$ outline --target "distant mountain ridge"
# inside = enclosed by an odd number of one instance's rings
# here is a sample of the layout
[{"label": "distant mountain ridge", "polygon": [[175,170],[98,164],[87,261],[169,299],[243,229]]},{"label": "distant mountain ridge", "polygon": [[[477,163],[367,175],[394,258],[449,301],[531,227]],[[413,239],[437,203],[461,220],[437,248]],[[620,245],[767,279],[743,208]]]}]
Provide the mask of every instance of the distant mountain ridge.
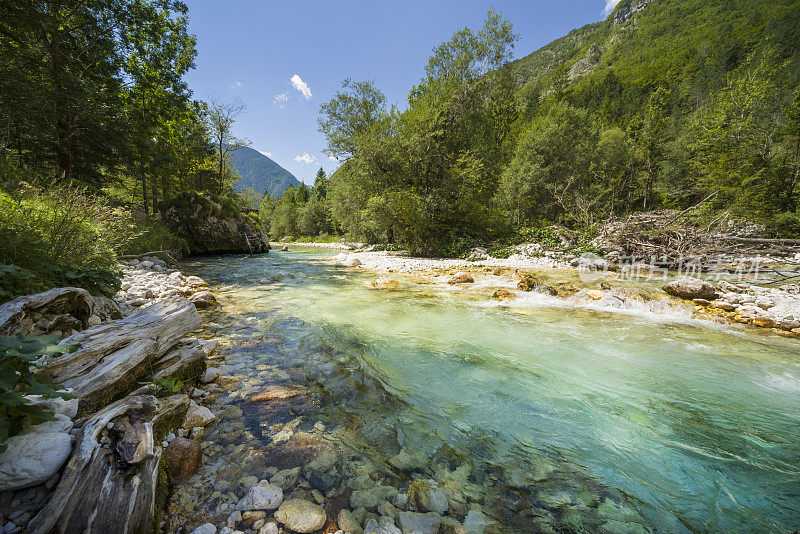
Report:
[{"label": "distant mountain ridge", "polygon": [[299,186],[301,182],[290,172],[285,169],[268,157],[257,150],[247,147],[241,147],[231,152],[231,163],[235,171],[242,177],[235,185],[235,190],[240,191],[246,188],[251,188],[261,194],[266,193],[275,198],[280,197],[287,188]]}]

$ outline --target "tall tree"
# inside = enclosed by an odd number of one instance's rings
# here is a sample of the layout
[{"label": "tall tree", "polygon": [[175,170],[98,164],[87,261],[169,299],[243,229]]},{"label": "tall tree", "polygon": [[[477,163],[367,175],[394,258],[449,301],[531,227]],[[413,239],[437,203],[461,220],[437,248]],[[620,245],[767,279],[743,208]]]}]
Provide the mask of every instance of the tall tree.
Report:
[{"label": "tall tree", "polygon": [[215,96],[211,100],[207,116],[211,134],[215,142],[217,153],[217,175],[218,179],[217,192],[222,193],[225,185],[227,172],[230,164],[229,158],[232,151],[247,145],[247,141],[234,136],[232,129],[234,122],[244,111],[246,107],[238,98],[226,102]]}]

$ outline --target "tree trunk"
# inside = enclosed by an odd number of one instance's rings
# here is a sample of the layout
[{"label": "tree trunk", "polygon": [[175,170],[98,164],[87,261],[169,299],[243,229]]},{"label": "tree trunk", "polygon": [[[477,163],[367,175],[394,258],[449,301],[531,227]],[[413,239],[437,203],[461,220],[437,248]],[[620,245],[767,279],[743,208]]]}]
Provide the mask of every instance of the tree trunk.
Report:
[{"label": "tree trunk", "polygon": [[[49,501],[27,526],[26,532],[36,534],[84,532],[121,532],[135,534],[152,533],[158,481],[158,466],[163,452],[159,444],[169,427],[182,422],[190,405],[188,395],[176,395],[160,400],[150,395],[127,397],[108,406],[88,420],[81,428],[72,456],[66,465],[58,485]],[[110,447],[100,446],[104,435],[110,440]]]},{"label": "tree trunk", "polygon": [[72,394],[79,398],[79,414],[91,413],[101,407],[135,390],[143,379],[149,379],[154,363],[172,349],[181,338],[201,325],[200,317],[194,305],[184,297],[173,297],[155,303],[123,319],[93,327],[65,339],[62,343],[80,343],[80,348],[74,353],[56,357],[46,362],[43,372],[51,377],[56,383],[73,389]]}]

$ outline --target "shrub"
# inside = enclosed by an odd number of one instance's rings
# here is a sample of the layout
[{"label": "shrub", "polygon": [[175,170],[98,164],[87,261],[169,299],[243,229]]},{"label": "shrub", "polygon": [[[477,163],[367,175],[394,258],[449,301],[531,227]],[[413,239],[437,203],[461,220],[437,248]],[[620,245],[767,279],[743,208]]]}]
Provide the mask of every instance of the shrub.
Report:
[{"label": "shrub", "polygon": [[0,263],[5,274],[0,285],[0,302],[18,295],[61,285],[83,287],[94,293],[114,294],[120,285],[113,271],[117,264],[117,244],[124,232],[122,215],[109,207],[103,200],[89,194],[82,188],[65,187],[47,191],[22,183],[11,193],[0,190]]},{"label": "shrub", "polygon": [[25,395],[40,395],[45,398],[60,397],[66,399],[72,398],[68,393],[58,390],[50,378],[42,374],[36,373],[37,361],[42,355],[58,355],[72,352],[78,348],[77,344],[58,345],[59,336],[41,336],[33,337],[11,336],[0,336],[0,453],[7,448],[6,439],[17,434],[28,424],[33,425],[54,419],[53,413],[39,406],[31,405]]},{"label": "shrub", "polygon": [[795,212],[785,212],[774,215],[771,221],[768,222],[768,227],[773,229],[775,236],[789,238],[800,238],[800,215]]}]

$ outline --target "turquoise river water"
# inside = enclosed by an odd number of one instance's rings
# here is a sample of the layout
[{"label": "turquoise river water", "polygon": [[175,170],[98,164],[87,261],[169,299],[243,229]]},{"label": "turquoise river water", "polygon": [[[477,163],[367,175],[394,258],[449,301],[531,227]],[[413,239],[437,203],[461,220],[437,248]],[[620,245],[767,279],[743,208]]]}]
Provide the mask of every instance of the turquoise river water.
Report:
[{"label": "turquoise river water", "polygon": [[[466,291],[403,279],[401,290],[377,291],[368,286],[378,275],[354,269],[337,269],[325,261],[334,251],[298,248],[290,252],[257,256],[192,259],[180,268],[211,281],[222,306],[206,314],[208,335],[223,339],[220,363],[224,374],[241,377],[236,388],[217,402],[239,406],[224,424],[246,428],[248,457],[243,475],[256,474],[268,463],[289,462],[266,451],[277,442],[270,417],[296,421],[294,431],[324,428],[351,449],[353,461],[366,458],[395,478],[399,487],[418,477],[433,478],[462,469],[461,485],[468,501],[480,504],[499,532],[594,532],[790,532],[800,528],[800,344],[795,340],[693,320],[688,314],[650,308],[609,310],[570,306],[552,297],[525,295],[510,305],[497,305],[474,289]],[[307,393],[288,413],[252,408],[246,397],[274,384],[295,385]],[[399,470],[385,466],[401,450],[426,459],[427,465]],[[253,460],[262,449],[263,465]]]}]

